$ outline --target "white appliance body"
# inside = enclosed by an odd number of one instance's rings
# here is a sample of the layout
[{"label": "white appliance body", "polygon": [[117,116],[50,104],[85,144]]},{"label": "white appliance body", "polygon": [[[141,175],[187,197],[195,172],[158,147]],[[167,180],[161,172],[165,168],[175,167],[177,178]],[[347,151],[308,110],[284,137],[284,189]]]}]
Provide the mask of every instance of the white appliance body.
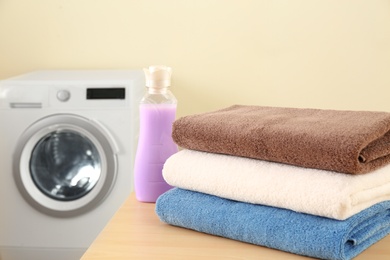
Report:
[{"label": "white appliance body", "polygon": [[102,71],[40,71],[1,81],[0,88],[0,259],[79,259],[127,197],[133,188],[133,164],[138,134],[138,104],[144,93],[144,76],[142,70]]}]

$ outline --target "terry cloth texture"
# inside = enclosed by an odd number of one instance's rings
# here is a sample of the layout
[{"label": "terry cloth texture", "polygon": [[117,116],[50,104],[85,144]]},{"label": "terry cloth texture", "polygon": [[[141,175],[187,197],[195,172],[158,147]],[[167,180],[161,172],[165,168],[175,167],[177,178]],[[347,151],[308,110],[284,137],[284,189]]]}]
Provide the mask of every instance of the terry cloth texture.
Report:
[{"label": "terry cloth texture", "polygon": [[361,175],[342,174],[329,171],[298,167],[290,165],[248,158],[189,150],[183,150],[169,157],[163,168],[163,176],[168,184],[181,188],[205,193],[229,199],[246,202],[290,209],[296,211],[343,220],[379,202],[390,200],[390,164],[372,172]]},{"label": "terry cloth texture", "polygon": [[366,173],[390,162],[390,113],[382,112],[356,111],[345,111],[310,109],[268,107],[235,105],[218,111],[178,118],[174,123],[172,136],[175,142],[182,148],[247,157],[291,164],[298,166],[336,171],[345,173],[356,174]]},{"label": "terry cloth texture", "polygon": [[294,253],[324,259],[351,259],[376,242],[390,233],[390,201],[377,204],[357,214],[346,220],[342,221],[296,212],[289,210],[265,206],[233,201],[211,195],[175,188],[160,196],[156,203],[156,213],[162,221],[169,224],[219,236]]}]

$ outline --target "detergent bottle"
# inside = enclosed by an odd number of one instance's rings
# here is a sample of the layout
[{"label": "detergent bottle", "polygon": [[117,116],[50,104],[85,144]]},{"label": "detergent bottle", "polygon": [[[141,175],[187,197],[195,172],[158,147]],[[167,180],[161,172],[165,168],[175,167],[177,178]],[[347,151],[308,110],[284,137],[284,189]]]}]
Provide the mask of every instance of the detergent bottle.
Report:
[{"label": "detergent bottle", "polygon": [[172,139],[172,125],[175,119],[176,115],[177,100],[169,89],[171,82],[172,68],[165,66],[151,66],[145,70],[144,68],[147,91],[140,103],[139,109],[140,111],[140,131],[134,168],[134,185],[137,200],[143,202],[155,202],[160,195],[173,187],[165,182],[162,175],[162,169],[165,162],[170,156],[178,151],[178,148]]}]

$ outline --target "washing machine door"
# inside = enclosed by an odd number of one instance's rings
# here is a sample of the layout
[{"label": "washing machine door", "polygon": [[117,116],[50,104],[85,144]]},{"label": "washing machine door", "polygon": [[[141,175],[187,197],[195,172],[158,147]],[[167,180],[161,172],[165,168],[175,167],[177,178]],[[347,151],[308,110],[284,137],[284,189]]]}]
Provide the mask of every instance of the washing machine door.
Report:
[{"label": "washing machine door", "polygon": [[114,184],[117,172],[117,163],[115,151],[111,139],[105,130],[98,124],[92,121],[76,115],[58,114],[41,119],[29,127],[23,134],[19,140],[14,157],[14,176],[17,187],[27,202],[40,211],[46,214],[62,217],[68,217],[82,214],[92,209],[104,200]]}]

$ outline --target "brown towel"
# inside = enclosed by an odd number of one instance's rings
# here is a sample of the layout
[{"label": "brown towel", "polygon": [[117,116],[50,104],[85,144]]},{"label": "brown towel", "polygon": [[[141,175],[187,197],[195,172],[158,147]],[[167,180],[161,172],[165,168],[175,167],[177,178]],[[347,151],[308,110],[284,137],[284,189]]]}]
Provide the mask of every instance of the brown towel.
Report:
[{"label": "brown towel", "polygon": [[323,169],[353,174],[367,173],[390,162],[390,112],[349,111],[268,107],[235,105],[230,107],[213,112],[183,117],[174,122],[172,135],[175,142],[183,148],[259,159],[290,164],[303,167]]}]

